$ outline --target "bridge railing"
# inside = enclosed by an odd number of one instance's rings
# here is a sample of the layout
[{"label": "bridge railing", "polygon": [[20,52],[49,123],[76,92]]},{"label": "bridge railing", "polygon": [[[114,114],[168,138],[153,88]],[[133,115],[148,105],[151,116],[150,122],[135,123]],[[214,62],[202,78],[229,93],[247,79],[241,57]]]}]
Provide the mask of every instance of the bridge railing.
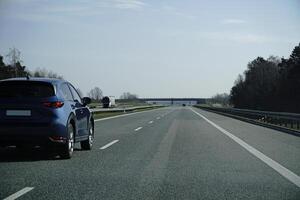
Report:
[{"label": "bridge railing", "polygon": [[296,131],[295,133],[300,135],[300,114],[292,113],[280,112],[276,112],[262,111],[245,109],[225,108],[220,108],[212,107],[200,106],[198,105],[194,107],[196,107],[221,114],[240,119],[246,121],[262,125],[264,125],[281,130],[291,131],[292,132]]}]

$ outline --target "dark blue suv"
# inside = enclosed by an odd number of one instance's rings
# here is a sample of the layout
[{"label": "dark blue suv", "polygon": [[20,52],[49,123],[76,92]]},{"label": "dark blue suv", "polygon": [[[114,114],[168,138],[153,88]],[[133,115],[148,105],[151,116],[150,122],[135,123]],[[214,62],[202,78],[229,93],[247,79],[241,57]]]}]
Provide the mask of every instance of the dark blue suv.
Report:
[{"label": "dark blue suv", "polygon": [[92,100],[87,97],[81,98],[77,91],[70,83],[63,80],[44,78],[14,78],[0,81],[0,146],[15,146],[19,147],[31,145],[45,147],[53,152],[55,152],[63,158],[69,158],[72,156],[75,142],[80,142],[82,149],[89,150],[92,148],[94,133],[94,121],[92,113],[87,106]]}]

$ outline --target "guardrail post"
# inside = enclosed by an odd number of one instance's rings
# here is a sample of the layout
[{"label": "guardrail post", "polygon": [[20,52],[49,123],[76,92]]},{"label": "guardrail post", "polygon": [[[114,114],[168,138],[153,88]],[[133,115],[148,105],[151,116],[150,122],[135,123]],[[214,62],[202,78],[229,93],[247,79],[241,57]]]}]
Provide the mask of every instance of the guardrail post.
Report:
[{"label": "guardrail post", "polygon": [[300,128],[299,125],[299,121],[297,121],[297,129],[299,129]]},{"label": "guardrail post", "polygon": [[284,120],[285,126],[286,128],[287,126],[287,120]]}]

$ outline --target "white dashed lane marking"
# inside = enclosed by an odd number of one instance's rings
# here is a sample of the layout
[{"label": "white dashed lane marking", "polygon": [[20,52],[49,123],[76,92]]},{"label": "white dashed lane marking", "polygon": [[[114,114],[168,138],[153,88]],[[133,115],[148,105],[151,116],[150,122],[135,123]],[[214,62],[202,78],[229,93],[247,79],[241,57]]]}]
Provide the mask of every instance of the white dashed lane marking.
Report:
[{"label": "white dashed lane marking", "polygon": [[103,150],[109,147],[118,142],[119,142],[119,140],[115,140],[107,144],[100,148],[102,150]]},{"label": "white dashed lane marking", "polygon": [[4,200],[14,200],[25,194],[30,191],[34,189],[34,187],[26,187],[21,190],[5,198]]},{"label": "white dashed lane marking", "polygon": [[144,127],[139,127],[135,129],[134,130],[134,131],[138,131],[142,129]]}]

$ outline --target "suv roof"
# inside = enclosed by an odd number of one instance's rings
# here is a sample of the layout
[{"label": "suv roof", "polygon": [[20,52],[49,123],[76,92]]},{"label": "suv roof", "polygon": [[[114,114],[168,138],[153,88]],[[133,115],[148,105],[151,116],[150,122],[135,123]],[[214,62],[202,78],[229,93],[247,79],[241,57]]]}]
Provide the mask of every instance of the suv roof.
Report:
[{"label": "suv roof", "polygon": [[47,82],[52,84],[56,83],[65,82],[65,80],[58,79],[52,78],[43,78],[29,77],[29,79],[28,79],[25,77],[21,77],[17,78],[12,78],[1,80],[0,82],[3,81],[34,81]]}]

